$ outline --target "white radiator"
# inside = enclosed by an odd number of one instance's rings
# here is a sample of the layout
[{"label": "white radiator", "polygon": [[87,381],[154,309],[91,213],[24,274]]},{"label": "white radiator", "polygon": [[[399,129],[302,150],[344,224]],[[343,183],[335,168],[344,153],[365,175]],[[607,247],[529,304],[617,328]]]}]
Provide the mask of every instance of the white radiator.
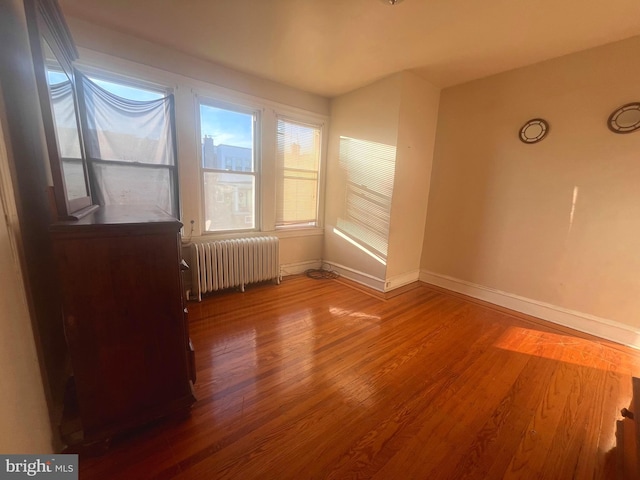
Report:
[{"label": "white radiator", "polygon": [[234,239],[220,240],[203,243],[193,243],[192,248],[192,292],[201,302],[202,294],[227,288],[238,287],[243,291],[246,284],[259,282],[274,279],[280,284],[279,247],[279,238],[274,236],[262,236]]}]

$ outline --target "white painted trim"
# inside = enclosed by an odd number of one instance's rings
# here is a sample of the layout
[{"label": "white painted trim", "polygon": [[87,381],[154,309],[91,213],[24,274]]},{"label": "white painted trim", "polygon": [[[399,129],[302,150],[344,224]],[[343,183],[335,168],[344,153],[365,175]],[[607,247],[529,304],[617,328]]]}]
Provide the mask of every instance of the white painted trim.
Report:
[{"label": "white painted trim", "polygon": [[271,234],[280,238],[297,238],[309,236],[320,236],[324,235],[324,229],[320,227],[304,227],[306,228],[277,229],[273,231],[268,232],[270,236]]},{"label": "white painted trim", "polygon": [[323,265],[328,265],[342,276],[357,283],[361,284],[378,291],[384,292],[385,280],[374,276],[333,262],[323,261]]},{"label": "white painted trim", "polygon": [[[204,243],[219,240],[241,238],[267,236],[275,236],[280,239],[285,238],[300,238],[310,236],[320,236],[324,234],[324,229],[316,227],[311,228],[293,229],[284,231],[278,230],[271,230],[257,231],[253,230],[244,232],[238,231],[229,233],[213,232],[209,232],[198,235],[194,235],[189,238],[188,235],[183,234],[183,244],[192,243]],[[190,239],[186,241],[185,237]]]},{"label": "white painted trim", "polygon": [[414,271],[408,272],[402,274],[387,278],[385,284],[384,291],[387,292],[411,283],[418,281],[420,277],[420,273],[419,269]]},{"label": "white painted trim", "polygon": [[421,270],[420,275],[420,281],[431,284],[450,290],[522,313],[621,344],[640,350],[640,331],[632,327],[618,322],[531,299],[433,272]]},{"label": "white painted trim", "polygon": [[293,263],[280,265],[280,275],[284,277],[285,276],[303,274],[306,270],[313,269],[319,269],[322,265],[322,261],[319,259],[315,260]]}]

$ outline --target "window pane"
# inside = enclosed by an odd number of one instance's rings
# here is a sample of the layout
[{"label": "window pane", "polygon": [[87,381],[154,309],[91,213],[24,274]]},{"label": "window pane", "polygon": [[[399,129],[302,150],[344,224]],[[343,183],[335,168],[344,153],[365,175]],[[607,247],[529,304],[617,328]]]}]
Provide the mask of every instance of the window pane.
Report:
[{"label": "window pane", "polygon": [[248,113],[200,104],[200,115],[205,217],[205,231],[221,231],[254,229],[256,225],[255,214],[256,207],[255,190],[256,186],[254,136],[255,114]]},{"label": "window pane", "polygon": [[311,126],[282,119],[278,119],[277,155],[278,171],[278,181],[276,197],[276,226],[305,225],[317,225],[318,195],[318,174],[320,162],[320,143],[321,131],[318,126]]},{"label": "window pane", "polygon": [[202,164],[203,168],[231,171],[254,171],[253,147],[254,143],[253,133],[254,115],[206,105],[200,105],[200,116],[202,147]]},{"label": "window pane", "polygon": [[62,168],[67,198],[71,200],[87,197],[89,195],[81,149],[72,83],[65,74],[48,69],[47,72],[54,120],[62,164]]},{"label": "window pane", "polygon": [[87,190],[85,178],[85,172],[83,162],[81,158],[62,158],[62,167],[64,175],[68,199],[72,199],[81,198],[87,196]]},{"label": "window pane", "polygon": [[156,206],[167,212],[174,212],[176,203],[175,192],[175,179],[171,170],[161,166],[155,167],[121,164],[116,163],[93,161],[92,168],[94,179],[96,200],[103,205],[131,205]]},{"label": "window pane", "polygon": [[204,171],[205,230],[210,231],[253,229],[255,225],[254,205],[255,177],[250,174],[229,173]]}]

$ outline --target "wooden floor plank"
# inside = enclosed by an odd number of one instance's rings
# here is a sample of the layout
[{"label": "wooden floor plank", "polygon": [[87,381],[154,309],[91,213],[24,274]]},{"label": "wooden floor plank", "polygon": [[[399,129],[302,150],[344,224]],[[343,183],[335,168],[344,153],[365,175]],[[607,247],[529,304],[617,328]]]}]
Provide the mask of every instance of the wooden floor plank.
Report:
[{"label": "wooden floor plank", "polygon": [[190,332],[196,351],[198,401],[187,420],[169,419],[114,441],[111,450],[99,458],[80,458],[81,479],[141,478],[230,479],[372,478],[381,479],[416,478],[468,480],[511,478],[590,479],[610,478],[619,409],[630,405],[632,376],[639,374],[640,355],[633,350],[467,298],[419,284],[394,296],[376,296],[333,280],[314,280],[303,277],[288,277],[279,285],[250,286],[245,293],[224,292],[190,305]]},{"label": "wooden floor plank", "polygon": [[509,391],[505,394],[487,420],[475,435],[469,434],[471,442],[461,455],[462,459],[451,473],[450,478],[466,479],[481,478],[501,478],[515,452],[530,419],[540,401],[546,387],[557,367],[554,361],[530,357],[527,363]]}]

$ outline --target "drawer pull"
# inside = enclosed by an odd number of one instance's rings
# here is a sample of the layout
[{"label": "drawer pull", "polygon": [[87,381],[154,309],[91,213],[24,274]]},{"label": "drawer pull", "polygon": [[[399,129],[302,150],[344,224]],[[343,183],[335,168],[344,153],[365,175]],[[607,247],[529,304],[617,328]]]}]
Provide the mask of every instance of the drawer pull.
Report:
[{"label": "drawer pull", "polygon": [[628,418],[632,420],[634,419],[634,415],[633,412],[632,412],[626,408],[624,408],[621,410],[621,414],[624,418]]}]

